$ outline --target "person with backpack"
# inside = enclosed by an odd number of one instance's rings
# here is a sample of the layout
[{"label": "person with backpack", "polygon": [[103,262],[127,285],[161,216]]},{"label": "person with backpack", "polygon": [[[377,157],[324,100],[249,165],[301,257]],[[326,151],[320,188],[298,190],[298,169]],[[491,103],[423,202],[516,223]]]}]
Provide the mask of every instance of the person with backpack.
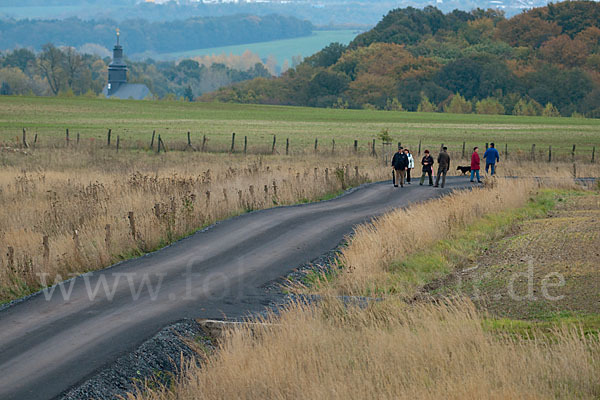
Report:
[{"label": "person with backpack", "polygon": [[446,177],[447,173],[450,167],[450,157],[447,151],[447,147],[444,146],[438,157],[438,169],[435,186],[433,187],[439,187],[440,176],[443,176],[441,187],[443,189],[445,185]]},{"label": "person with backpack", "polygon": [[496,166],[496,162],[500,161],[499,160],[499,153],[497,149],[495,148],[495,144],[491,143],[489,148],[484,153],[483,157],[486,161],[486,165],[485,169],[486,173],[488,173],[488,169],[491,169],[491,175],[495,175]]},{"label": "person with backpack", "polygon": [[420,181],[420,185],[423,185],[425,178],[427,174],[429,178],[429,186],[433,186],[433,181],[432,177],[434,160],[432,156],[430,154],[429,150],[425,150],[424,153],[424,157],[423,157],[421,162],[422,166],[422,173]]},{"label": "person with backpack", "polygon": [[478,147],[474,147],[471,159],[471,173],[470,182],[474,182],[474,178],[476,175],[477,179],[477,183],[481,183],[480,176],[480,157],[478,153]]},{"label": "person with backpack", "polygon": [[404,149],[406,156],[407,154],[408,162],[408,166],[406,171],[407,173],[407,177],[406,182],[409,184],[411,184],[411,170],[414,169],[415,163],[414,164],[414,159],[412,155],[409,150],[410,149]]},{"label": "person with backpack", "polygon": [[398,187],[398,183],[400,183],[400,186],[403,187],[406,173],[406,168],[407,170],[409,164],[407,155],[406,155],[402,147],[399,147],[398,152],[394,156],[392,160],[392,166],[395,172],[394,178],[394,187]]}]

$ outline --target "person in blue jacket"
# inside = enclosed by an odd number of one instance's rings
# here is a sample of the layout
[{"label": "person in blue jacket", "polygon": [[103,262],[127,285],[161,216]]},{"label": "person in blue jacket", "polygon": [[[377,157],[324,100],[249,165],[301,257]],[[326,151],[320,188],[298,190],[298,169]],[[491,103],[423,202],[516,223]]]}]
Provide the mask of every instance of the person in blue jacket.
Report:
[{"label": "person in blue jacket", "polygon": [[494,175],[495,173],[496,162],[500,161],[499,160],[499,153],[497,149],[495,148],[495,144],[491,142],[490,147],[485,152],[483,157],[486,161],[486,165],[485,170],[487,174],[489,169],[491,169],[491,175]]}]

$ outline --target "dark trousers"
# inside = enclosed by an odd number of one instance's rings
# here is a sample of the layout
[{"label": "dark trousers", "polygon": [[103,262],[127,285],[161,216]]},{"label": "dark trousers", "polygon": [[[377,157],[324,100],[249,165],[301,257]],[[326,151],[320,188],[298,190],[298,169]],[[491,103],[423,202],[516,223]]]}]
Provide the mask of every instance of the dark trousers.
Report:
[{"label": "dark trousers", "polygon": [[495,163],[487,163],[486,161],[486,167],[485,169],[487,174],[488,172],[488,171],[491,167],[491,175],[495,175]]},{"label": "dark trousers", "polygon": [[399,183],[402,187],[403,186],[406,172],[406,170],[401,170],[395,169],[395,180],[394,184],[397,186]]},{"label": "dark trousers", "polygon": [[439,167],[438,169],[435,186],[439,186],[440,176],[443,176],[442,181],[441,187],[443,188],[445,186],[446,176],[448,169],[445,167]]},{"label": "dark trousers", "polygon": [[423,171],[420,179],[420,183],[421,185],[424,183],[426,175],[428,175],[429,179],[429,184],[430,186],[433,185],[432,172],[433,171]]},{"label": "dark trousers", "polygon": [[407,176],[406,180],[409,184],[411,181],[411,168],[407,168],[406,171]]}]

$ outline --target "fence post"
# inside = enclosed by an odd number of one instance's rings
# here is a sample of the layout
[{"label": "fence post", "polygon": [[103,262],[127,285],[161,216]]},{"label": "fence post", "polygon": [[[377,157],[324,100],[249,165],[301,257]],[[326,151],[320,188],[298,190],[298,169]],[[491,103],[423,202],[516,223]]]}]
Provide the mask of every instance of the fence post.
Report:
[{"label": "fence post", "polygon": [[489,143],[486,142],[485,147],[486,151],[489,147]]},{"label": "fence post", "polygon": [[50,254],[49,243],[49,236],[44,234],[43,239],[43,265],[48,267]]},{"label": "fence post", "polygon": [[354,152],[357,153],[358,151],[358,140],[354,140]]},{"label": "fence post", "polygon": [[8,248],[7,259],[8,257],[8,266],[12,268],[14,268],[14,248],[10,246]]},{"label": "fence post", "polygon": [[192,147],[191,140],[191,135],[189,130],[187,133],[187,146],[188,148]]},{"label": "fence post", "polygon": [[573,144],[572,151],[571,156],[572,154],[572,159],[573,163],[575,160],[575,156],[576,146],[577,145]]},{"label": "fence post", "polygon": [[69,146],[70,142],[69,134],[69,130],[67,127],[66,132],[66,145]]},{"label": "fence post", "polygon": [[335,139],[332,139],[332,154],[336,153],[335,152]]},{"label": "fence post", "polygon": [[399,150],[402,146],[401,142],[398,142],[398,148]]},{"label": "fence post", "polygon": [[80,142],[80,134],[81,133],[77,132],[76,142],[78,146]]},{"label": "fence post", "polygon": [[119,152],[120,144],[120,137],[118,134],[117,139],[116,146],[116,150],[117,154]]},{"label": "fence post", "polygon": [[536,145],[534,144],[532,144],[531,151],[531,161],[535,161],[535,149]]},{"label": "fence post", "polygon": [[[128,217],[130,225],[130,233],[133,239],[136,240],[137,235],[135,223],[134,213],[135,212],[131,211],[129,212],[128,213]],[[160,146],[160,141],[159,144]]]},{"label": "fence post", "polygon": [[247,154],[247,136],[244,136],[244,151],[243,149],[244,154]]},{"label": "fence post", "polygon": [[111,238],[111,226],[110,224],[106,224],[105,229],[105,245],[107,252],[110,252]]},{"label": "fence post", "polygon": [[420,138],[418,148],[418,155],[420,158],[421,154],[422,140]]},{"label": "fence post", "polygon": [[286,155],[289,155],[289,138],[286,138]]},{"label": "fence post", "polygon": [[273,135],[272,151],[272,154],[275,154],[276,140],[276,135]]},{"label": "fence post", "polygon": [[444,144],[443,142],[440,147],[440,152],[443,150]]},{"label": "fence post", "polygon": [[111,129],[109,129],[107,135],[107,147],[110,147],[111,139]]},{"label": "fence post", "polygon": [[372,142],[372,148],[371,155],[374,157],[376,157],[376,148],[375,143],[376,145],[376,139],[373,139]]},{"label": "fence post", "polygon": [[315,154],[318,150],[318,138],[315,138],[314,149]]},{"label": "fence post", "polygon": [[37,143],[38,135],[38,134],[36,133],[34,137],[34,148]]},{"label": "fence post", "polygon": [[594,146],[592,151],[592,155],[591,162],[592,164],[595,163],[595,151],[596,147]]},{"label": "fence post", "polygon": [[548,162],[550,163],[552,160],[552,147],[550,144],[548,152]]},{"label": "fence post", "polygon": [[463,140],[462,147],[462,157],[464,160],[465,156],[466,146],[466,142],[464,141]]},{"label": "fence post", "polygon": [[27,142],[26,135],[26,130],[24,127],[23,129],[22,136],[23,134],[22,140],[24,148],[29,148],[29,146]]},{"label": "fence post", "polygon": [[505,155],[504,155],[507,160],[508,160],[508,145],[509,144],[505,143]]},{"label": "fence post", "polygon": [[203,139],[201,151],[204,152],[206,147],[207,138],[206,135],[203,135]]},{"label": "fence post", "polygon": [[155,136],[156,131],[154,130],[153,130],[150,146],[150,147],[153,151],[154,146]]},{"label": "fence post", "polygon": [[167,153],[167,149],[166,146],[164,142],[160,136],[159,134],[159,144],[162,148],[163,152]]},{"label": "fence post", "polygon": [[161,147],[161,136],[159,133],[157,143],[157,154],[160,153]]},{"label": "fence post", "polygon": [[231,148],[230,152],[233,153],[235,149],[235,135],[236,135],[234,131],[232,134]]}]

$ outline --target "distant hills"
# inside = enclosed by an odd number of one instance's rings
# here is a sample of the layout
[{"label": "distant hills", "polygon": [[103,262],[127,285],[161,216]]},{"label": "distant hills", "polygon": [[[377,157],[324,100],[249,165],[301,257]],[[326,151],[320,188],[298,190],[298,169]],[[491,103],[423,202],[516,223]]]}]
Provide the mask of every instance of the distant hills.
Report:
[{"label": "distant hills", "polygon": [[257,79],[222,89],[202,98],[208,100],[347,108],[365,108],[418,111],[438,111],[470,113],[564,116],[577,115],[600,117],[600,4],[590,1],[567,1],[533,9],[510,18],[494,10],[455,11],[445,14],[435,7],[396,9],[388,13],[373,29],[358,36],[348,46],[332,44],[276,79]]},{"label": "distant hills", "polygon": [[183,51],[201,48],[232,45],[308,36],[312,33],[313,26],[310,22],[279,15],[253,16],[247,14],[221,17],[190,18],[183,20],[159,22],[151,22],[137,19],[118,22],[108,19],[83,20],[78,18],[70,18],[63,20],[44,20],[30,19],[18,20],[8,19],[0,20],[0,49],[31,48],[38,50],[46,43],[51,43],[57,46],[79,47],[86,44],[95,44],[111,49],[115,42],[115,31],[119,27],[126,45],[127,54],[132,55],[136,53],[153,52],[159,53]]},{"label": "distant hills", "polygon": [[145,19],[153,21],[179,20],[194,17],[219,16],[238,14],[268,15],[273,13],[295,16],[300,19],[306,19],[317,25],[343,25],[348,24],[366,26],[374,26],[389,10],[399,7],[409,7],[422,8],[433,5],[445,12],[450,12],[456,9],[467,11],[478,8],[485,9],[491,8],[502,10],[509,16],[515,15],[525,9],[547,5],[545,0],[407,0],[401,1],[379,0],[259,0],[240,0],[236,2],[217,0],[194,1],[188,0],[168,1],[158,0],[154,2],[121,0],[0,0],[0,17],[27,18],[60,18],[77,17],[85,19],[96,19],[107,18],[119,21],[130,19]]}]

